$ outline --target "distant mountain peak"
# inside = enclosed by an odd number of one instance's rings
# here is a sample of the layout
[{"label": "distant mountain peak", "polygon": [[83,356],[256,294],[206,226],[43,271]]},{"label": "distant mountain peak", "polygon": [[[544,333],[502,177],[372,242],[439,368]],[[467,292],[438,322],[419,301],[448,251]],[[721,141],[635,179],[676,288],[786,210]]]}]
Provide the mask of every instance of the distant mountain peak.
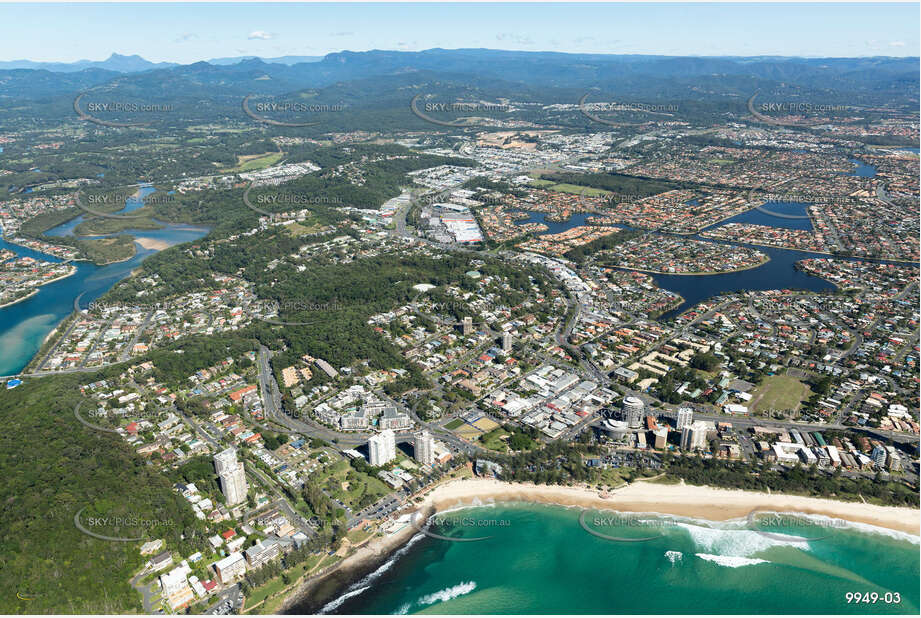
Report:
[{"label": "distant mountain peak", "polygon": [[0,61],[0,70],[9,69],[19,69],[46,70],[54,72],[75,72],[87,69],[102,69],[126,73],[132,73],[150,70],[174,67],[179,65],[175,63],[165,62],[155,63],[147,60],[137,54],[125,55],[114,52],[106,59],[101,61],[81,60],[73,62],[46,62],[26,60]]}]

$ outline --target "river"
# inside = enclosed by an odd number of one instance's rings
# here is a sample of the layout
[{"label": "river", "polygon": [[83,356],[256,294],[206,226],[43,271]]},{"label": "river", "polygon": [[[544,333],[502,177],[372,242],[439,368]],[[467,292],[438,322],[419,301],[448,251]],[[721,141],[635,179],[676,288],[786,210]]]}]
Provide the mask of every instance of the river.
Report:
[{"label": "river", "polygon": [[[25,301],[0,309],[0,375],[14,375],[21,371],[38,351],[48,334],[69,315],[73,313],[75,300],[81,293],[80,306],[84,308],[106,292],[116,283],[127,276],[147,257],[157,252],[135,243],[136,253],[131,259],[102,266],[83,261],[74,263],[78,269],[72,276],[40,287],[38,293]],[[208,233],[207,228],[160,223],[165,227],[159,230],[128,230],[123,233],[160,240],[171,246],[196,240]],[[0,237],[0,247],[14,251],[18,255],[53,262],[62,262],[58,258],[10,243]],[[73,236],[73,228],[84,220],[82,215],[45,233],[50,236]],[[152,187],[142,186],[140,199],[128,198],[123,213],[143,206],[143,198],[155,191]]]}]

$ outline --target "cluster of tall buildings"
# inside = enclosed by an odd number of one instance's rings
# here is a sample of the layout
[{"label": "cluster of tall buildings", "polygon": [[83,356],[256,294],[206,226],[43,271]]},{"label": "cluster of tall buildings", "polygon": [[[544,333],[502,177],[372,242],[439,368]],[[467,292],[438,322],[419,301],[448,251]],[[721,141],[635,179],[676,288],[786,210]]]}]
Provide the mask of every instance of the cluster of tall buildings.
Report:
[{"label": "cluster of tall buildings", "polygon": [[[396,438],[393,430],[385,430],[369,438],[368,443],[370,464],[375,467],[384,465],[396,458]],[[435,460],[435,444],[433,436],[427,431],[424,430],[414,435],[414,456],[420,463],[431,466]]]},{"label": "cluster of tall buildings", "polygon": [[219,479],[221,489],[225,496],[227,505],[232,506],[245,501],[248,489],[244,470],[243,463],[237,460],[236,449],[230,447],[214,456],[215,469]]}]

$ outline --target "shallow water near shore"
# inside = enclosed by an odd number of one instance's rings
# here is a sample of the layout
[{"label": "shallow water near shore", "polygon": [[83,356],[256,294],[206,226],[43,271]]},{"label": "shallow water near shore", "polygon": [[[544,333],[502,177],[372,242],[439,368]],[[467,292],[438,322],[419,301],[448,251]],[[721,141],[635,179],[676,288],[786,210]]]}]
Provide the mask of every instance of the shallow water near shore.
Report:
[{"label": "shallow water near shore", "polygon": [[[828,520],[782,520],[761,528],[747,521],[711,522],[670,516],[617,514],[609,511],[588,511],[582,522],[593,531],[633,541],[613,541],[592,534],[580,525],[581,509],[530,503],[504,503],[493,506],[461,509],[439,519],[438,534],[463,538],[490,536],[483,541],[453,542],[419,536],[384,562],[370,566],[366,573],[353,573],[351,586],[340,580],[336,594],[328,588],[292,608],[289,613],[382,614],[423,613],[465,614],[574,613],[692,614],[703,613],[918,613],[919,556],[917,538],[860,525],[828,524]],[[878,602],[869,604],[847,603],[846,593],[878,593]]]},{"label": "shallow water near shore", "polygon": [[[17,374],[26,367],[51,331],[74,311],[74,300],[79,297],[81,308],[85,308],[141,264],[143,260],[166,247],[196,240],[208,233],[208,228],[164,223],[160,230],[126,230],[117,234],[87,237],[94,238],[124,234],[144,236],[150,249],[137,242],[135,255],[130,259],[101,266],[84,261],[74,262],[77,271],[71,276],[38,288],[38,293],[25,301],[0,309],[0,347],[3,351],[0,361],[0,376]],[[0,237],[0,248],[10,249],[18,255],[56,263],[63,261],[55,257],[7,242]],[[126,199],[126,206],[120,213],[129,212],[143,206],[143,199],[155,191],[147,185],[139,189],[137,196]],[[73,229],[85,218],[81,215],[46,232],[46,236],[68,236],[73,234]]]}]

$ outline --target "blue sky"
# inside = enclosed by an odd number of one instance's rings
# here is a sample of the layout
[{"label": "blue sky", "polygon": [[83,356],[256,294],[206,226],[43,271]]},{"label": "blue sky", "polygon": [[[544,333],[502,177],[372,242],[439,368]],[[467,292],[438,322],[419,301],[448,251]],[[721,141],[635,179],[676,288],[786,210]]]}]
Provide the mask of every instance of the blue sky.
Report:
[{"label": "blue sky", "polygon": [[666,4],[658,3],[636,4],[279,4],[0,4],[0,60],[26,59],[48,61],[101,60],[113,53],[138,54],[152,61],[192,62],[217,57],[247,55],[270,57],[286,55],[318,56],[341,50],[363,51],[373,49],[404,50],[476,47],[511,50],[688,55],[919,56],[919,3],[896,4],[817,3],[813,4]]}]

